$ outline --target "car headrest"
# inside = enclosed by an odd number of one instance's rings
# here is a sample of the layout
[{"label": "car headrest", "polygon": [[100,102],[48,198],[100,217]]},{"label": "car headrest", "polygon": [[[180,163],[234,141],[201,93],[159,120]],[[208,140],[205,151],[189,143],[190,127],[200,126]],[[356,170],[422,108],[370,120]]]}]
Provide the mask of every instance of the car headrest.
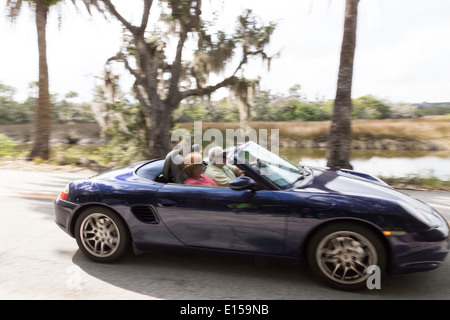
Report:
[{"label": "car headrest", "polygon": [[168,153],[165,159],[163,171],[164,176],[168,182],[184,183],[183,175],[184,173],[181,167],[183,157],[180,153],[183,151],[180,149],[175,149]]},{"label": "car headrest", "polygon": [[201,148],[200,144],[195,144],[191,146],[191,152],[194,152],[201,153]]}]

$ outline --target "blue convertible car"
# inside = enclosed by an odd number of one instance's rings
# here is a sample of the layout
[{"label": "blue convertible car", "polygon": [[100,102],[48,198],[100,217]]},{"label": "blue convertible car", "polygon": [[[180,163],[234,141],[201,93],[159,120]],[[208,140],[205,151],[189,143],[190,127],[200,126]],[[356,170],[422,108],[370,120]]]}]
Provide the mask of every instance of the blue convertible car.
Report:
[{"label": "blue convertible car", "polygon": [[343,289],[353,289],[365,286],[372,266],[378,266],[382,272],[394,274],[435,269],[444,261],[449,250],[449,227],[447,222],[430,206],[393,189],[378,178],[354,171],[300,166],[295,166],[253,142],[227,149],[227,160],[246,173],[231,182],[229,187],[201,186],[183,184],[183,171],[180,165],[183,150],[174,150],[164,159],[146,161],[69,184],[54,202],[56,223],[77,241],[80,250],[90,258],[99,262],[112,262],[134,249],[145,251],[157,247],[166,247],[290,258],[307,262],[315,274],[333,286]]}]

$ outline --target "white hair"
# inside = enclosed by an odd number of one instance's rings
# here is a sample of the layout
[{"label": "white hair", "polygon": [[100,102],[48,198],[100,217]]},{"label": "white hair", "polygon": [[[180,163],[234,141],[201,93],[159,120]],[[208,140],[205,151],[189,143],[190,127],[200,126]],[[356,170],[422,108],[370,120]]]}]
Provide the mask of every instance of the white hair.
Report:
[{"label": "white hair", "polygon": [[218,146],[212,148],[208,151],[209,161],[212,162],[213,162],[214,159],[218,159],[218,158],[222,159],[223,157],[223,153],[224,151],[222,147]]}]

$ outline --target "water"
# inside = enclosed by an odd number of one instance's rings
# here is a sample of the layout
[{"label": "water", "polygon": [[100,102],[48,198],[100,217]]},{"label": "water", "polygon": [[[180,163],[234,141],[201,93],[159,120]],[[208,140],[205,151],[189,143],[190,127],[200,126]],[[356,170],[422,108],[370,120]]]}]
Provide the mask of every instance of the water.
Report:
[{"label": "water", "polygon": [[[351,162],[354,170],[363,172],[380,177],[392,178],[413,177],[435,177],[445,181],[450,181],[450,150],[434,152],[418,151],[387,151],[353,150]],[[300,163],[307,166],[326,166],[326,150],[316,150],[285,148],[280,148],[279,154],[294,164]]]}]

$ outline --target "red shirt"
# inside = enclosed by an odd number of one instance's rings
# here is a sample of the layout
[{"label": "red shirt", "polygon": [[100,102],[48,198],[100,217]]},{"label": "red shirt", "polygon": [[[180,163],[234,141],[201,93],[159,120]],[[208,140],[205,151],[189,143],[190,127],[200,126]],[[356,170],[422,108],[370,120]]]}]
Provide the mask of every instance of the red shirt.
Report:
[{"label": "red shirt", "polygon": [[217,186],[217,184],[209,177],[203,174],[202,173],[200,178],[193,178],[189,177],[185,180],[184,184],[195,185],[202,185]]}]

